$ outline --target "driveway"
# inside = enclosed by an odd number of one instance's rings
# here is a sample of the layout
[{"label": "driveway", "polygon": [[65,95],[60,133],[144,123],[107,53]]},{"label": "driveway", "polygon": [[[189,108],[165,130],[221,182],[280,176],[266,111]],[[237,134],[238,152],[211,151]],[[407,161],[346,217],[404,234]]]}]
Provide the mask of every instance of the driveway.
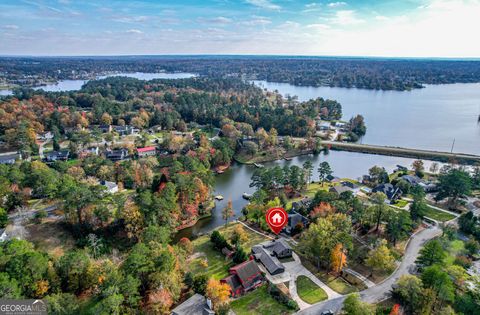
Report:
[{"label": "driveway", "polygon": [[302,275],[306,276],[325,291],[329,299],[334,299],[340,297],[341,295],[333,290],[321,281],[313,274],[307,269],[303,266],[297,254],[293,252],[292,256],[295,261],[287,262],[283,263],[285,270],[284,272],[278,275],[272,275],[267,272],[264,267],[261,263],[258,264],[262,270],[262,271],[266,273],[266,276],[269,281],[275,284],[289,282],[289,291],[292,298],[296,301],[301,310],[311,306],[307,303],[300,299],[297,293],[296,286],[296,280],[298,276]]},{"label": "driveway", "polygon": [[[393,284],[403,275],[411,273],[415,267],[415,261],[417,258],[420,250],[426,242],[436,237],[441,235],[442,231],[438,226],[432,226],[421,231],[413,235],[410,240],[405,251],[403,258],[399,266],[392,275],[380,283],[361,292],[360,291],[360,296],[363,301],[370,303],[376,303],[384,300],[388,298]],[[324,311],[329,310],[336,312],[341,310],[345,296],[342,296],[315,304],[307,308],[301,310],[296,314],[309,315],[317,315]]]}]

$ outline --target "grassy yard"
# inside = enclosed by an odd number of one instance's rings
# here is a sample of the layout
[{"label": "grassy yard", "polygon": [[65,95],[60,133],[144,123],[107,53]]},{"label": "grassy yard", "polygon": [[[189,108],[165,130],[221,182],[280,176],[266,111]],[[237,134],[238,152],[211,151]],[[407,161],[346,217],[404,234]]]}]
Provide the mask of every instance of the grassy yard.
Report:
[{"label": "grassy yard", "polygon": [[401,199],[400,199],[396,201],[393,205],[397,207],[404,208],[409,202],[405,200]]},{"label": "grassy yard", "polygon": [[322,184],[318,182],[314,182],[316,183],[310,183],[308,186],[306,191],[302,192],[302,196],[300,197],[290,199],[287,203],[286,208],[287,211],[291,209],[291,206],[293,202],[298,201],[302,199],[306,196],[313,198],[318,191],[321,190],[327,190],[334,185],[330,184],[332,183],[326,182]]},{"label": "grassy yard", "polygon": [[450,241],[447,248],[447,256],[444,260],[444,265],[447,266],[453,265],[454,262],[457,255],[461,254],[465,249],[463,241],[457,239],[457,240]]},{"label": "grassy yard", "polygon": [[252,315],[256,314],[260,315],[269,314],[275,314],[284,315],[293,313],[293,311],[289,309],[285,306],[281,304],[271,297],[267,291],[267,286],[263,284],[263,286],[247,294],[246,295],[231,302],[231,309],[238,315]]},{"label": "grassy yard", "polygon": [[[213,248],[209,235],[205,235],[196,239],[192,242],[194,247],[194,253],[198,256],[190,262],[190,268],[193,273],[200,273],[205,272],[210,276],[218,280],[228,276],[228,269],[232,264],[230,260],[226,260],[224,255],[220,252]],[[247,240],[241,244],[245,251],[250,252],[252,246],[268,239],[244,227],[244,229],[247,234]],[[235,223],[219,229],[219,232],[228,240],[233,232],[234,228],[239,223]],[[204,262],[206,260],[209,265],[205,268]]]},{"label": "grassy yard", "polygon": [[318,270],[317,267],[308,260],[300,256],[303,265],[318,278],[329,287],[333,290],[341,294],[347,294],[360,291],[366,288],[362,285],[358,285],[358,287],[352,285],[344,280],[343,278],[332,275],[323,270]]},{"label": "grassy yard", "polygon": [[28,233],[27,240],[35,244],[35,246],[41,250],[48,252],[51,256],[59,257],[63,255],[65,251],[72,249],[75,245],[75,241],[71,234],[57,221],[52,219],[44,219],[44,222],[40,224],[30,224],[25,227]]},{"label": "grassy yard", "polygon": [[296,279],[297,285],[297,292],[300,298],[307,303],[312,304],[322,301],[327,299],[328,297],[326,293],[323,289],[318,286],[311,280],[307,277],[302,275]]},{"label": "grassy yard", "polygon": [[441,211],[431,207],[428,207],[428,209],[424,215],[435,220],[443,222],[451,220],[455,218],[455,216],[446,212]]}]

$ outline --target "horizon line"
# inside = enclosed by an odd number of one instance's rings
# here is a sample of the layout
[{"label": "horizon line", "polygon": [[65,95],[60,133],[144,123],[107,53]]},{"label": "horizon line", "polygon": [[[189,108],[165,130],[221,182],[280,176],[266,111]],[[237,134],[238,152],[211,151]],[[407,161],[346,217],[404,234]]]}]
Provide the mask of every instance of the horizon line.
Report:
[{"label": "horizon line", "polygon": [[368,59],[399,59],[422,60],[461,60],[480,61],[480,57],[453,57],[431,56],[382,56],[348,55],[300,55],[278,54],[201,54],[176,54],[105,54],[67,55],[19,54],[0,54],[0,58],[87,58],[98,57],[103,58],[147,57],[255,57],[298,58],[338,58]]}]

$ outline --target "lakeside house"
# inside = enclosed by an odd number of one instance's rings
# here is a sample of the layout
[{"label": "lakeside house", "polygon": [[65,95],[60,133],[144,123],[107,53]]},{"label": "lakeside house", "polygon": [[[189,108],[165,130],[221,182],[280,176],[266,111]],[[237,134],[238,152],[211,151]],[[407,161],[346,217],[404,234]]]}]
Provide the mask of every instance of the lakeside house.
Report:
[{"label": "lakeside house", "polygon": [[232,298],[240,296],[249,291],[253,290],[262,284],[264,280],[261,271],[257,265],[254,260],[249,260],[244,262],[229,269],[229,274],[231,274],[220,281],[229,285]]},{"label": "lakeside house", "polygon": [[147,146],[149,147],[137,148],[137,154],[139,158],[142,158],[151,156],[155,156],[156,154],[156,147],[154,146]]},{"label": "lakeside house", "polygon": [[215,313],[213,309],[211,301],[202,295],[196,293],[188,299],[176,307],[171,311],[171,315],[214,315]]},{"label": "lakeside house", "polygon": [[14,153],[9,153],[0,155],[0,164],[16,164],[14,163],[18,160],[21,160],[22,158],[21,154],[16,152]]},{"label": "lakeside house", "polygon": [[45,141],[50,140],[54,138],[54,136],[52,132],[48,131],[48,132],[41,133],[37,135],[36,139],[41,141]]},{"label": "lakeside house", "polygon": [[306,228],[309,223],[309,219],[293,210],[292,209],[288,215],[288,219],[287,224],[284,228],[284,232],[290,235],[296,231],[299,228],[303,229]]},{"label": "lakeside house", "polygon": [[119,148],[121,149],[116,149],[110,150],[106,152],[106,158],[112,161],[120,161],[129,159],[128,150],[125,148]]},{"label": "lakeside house", "polygon": [[291,210],[297,212],[301,212],[302,210],[306,210],[310,207],[312,200],[312,198],[308,197],[304,197],[304,198],[298,201],[292,202],[292,206]]},{"label": "lakeside house", "polygon": [[68,150],[63,150],[61,151],[54,151],[48,152],[44,154],[44,160],[47,162],[63,161],[67,161],[70,155],[70,151]]},{"label": "lakeside house", "polygon": [[410,185],[414,186],[419,185],[422,181],[418,176],[414,175],[403,175],[402,177],[401,175],[401,180],[403,180],[410,184]]},{"label": "lakeside house", "polygon": [[252,253],[255,260],[260,262],[271,275],[276,275],[284,272],[285,268],[279,259],[283,258],[292,257],[292,249],[285,241],[281,240],[276,240],[272,241],[268,241],[252,247]]},{"label": "lakeside house", "polygon": [[397,187],[396,187],[389,183],[384,183],[386,184],[381,184],[375,187],[372,191],[373,193],[377,192],[381,192],[385,194],[390,201],[394,201],[401,197],[402,193],[402,191]]}]

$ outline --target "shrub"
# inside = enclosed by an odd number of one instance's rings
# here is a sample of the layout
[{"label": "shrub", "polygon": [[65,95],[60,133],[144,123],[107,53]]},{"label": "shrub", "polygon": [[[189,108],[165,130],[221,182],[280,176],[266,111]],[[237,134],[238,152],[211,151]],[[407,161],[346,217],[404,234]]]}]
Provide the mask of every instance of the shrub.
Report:
[{"label": "shrub", "polygon": [[466,269],[470,268],[472,265],[472,261],[468,257],[461,255],[457,255],[455,259],[454,264],[461,266]]}]

